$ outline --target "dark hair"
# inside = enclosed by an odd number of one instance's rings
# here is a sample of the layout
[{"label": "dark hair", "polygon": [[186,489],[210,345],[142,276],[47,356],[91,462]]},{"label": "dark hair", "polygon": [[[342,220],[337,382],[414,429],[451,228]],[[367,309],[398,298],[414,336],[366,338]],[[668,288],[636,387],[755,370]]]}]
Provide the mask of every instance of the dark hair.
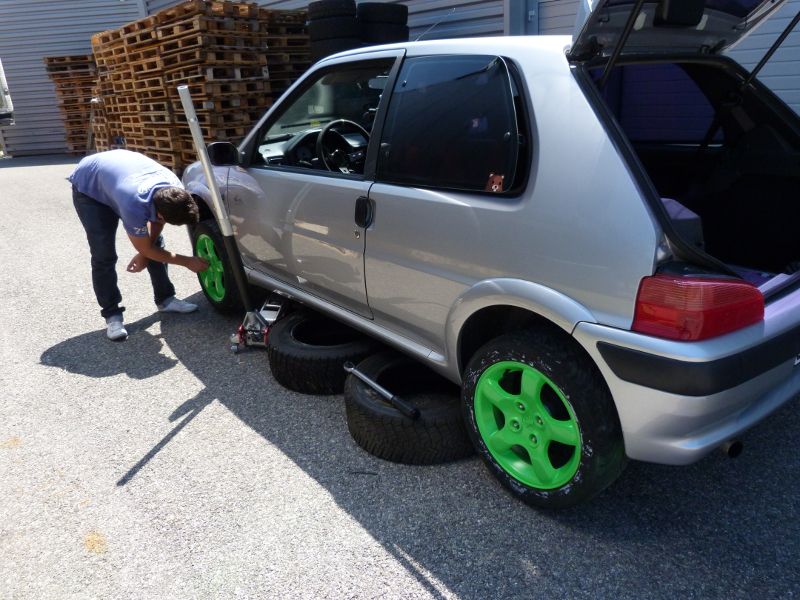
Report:
[{"label": "dark hair", "polygon": [[165,187],[155,191],[153,195],[153,202],[156,210],[167,223],[174,225],[196,224],[199,220],[199,209],[194,199],[190,193],[183,189],[176,187]]}]

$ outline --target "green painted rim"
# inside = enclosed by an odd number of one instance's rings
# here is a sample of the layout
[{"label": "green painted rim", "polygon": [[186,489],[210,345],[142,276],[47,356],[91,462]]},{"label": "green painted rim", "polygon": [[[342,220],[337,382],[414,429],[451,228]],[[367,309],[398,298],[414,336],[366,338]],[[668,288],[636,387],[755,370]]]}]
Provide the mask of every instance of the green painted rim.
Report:
[{"label": "green painted rim", "polygon": [[195,248],[197,256],[206,260],[209,264],[209,268],[198,275],[202,288],[213,301],[220,302],[224,300],[226,294],[224,268],[222,261],[218,256],[214,240],[206,234],[202,234],[196,239]]},{"label": "green painted rim", "polygon": [[[504,471],[525,485],[539,489],[555,489],[568,483],[577,472],[581,455],[581,434],[573,409],[561,390],[541,372],[526,364],[514,361],[504,361],[493,364],[482,374],[477,383],[474,400],[475,418],[478,430],[489,451]],[[516,393],[507,390],[513,388]]]}]

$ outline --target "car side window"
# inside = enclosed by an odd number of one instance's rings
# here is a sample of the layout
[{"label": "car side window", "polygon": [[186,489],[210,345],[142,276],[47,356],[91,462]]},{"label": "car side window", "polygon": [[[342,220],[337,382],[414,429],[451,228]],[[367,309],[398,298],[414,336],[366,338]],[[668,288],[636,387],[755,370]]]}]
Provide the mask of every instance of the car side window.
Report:
[{"label": "car side window", "polygon": [[349,174],[362,174],[372,126],[393,59],[382,59],[336,66],[323,71],[304,86],[287,102],[276,118],[270,119],[260,133],[253,161],[254,166],[280,166],[331,171]]},{"label": "car side window", "polygon": [[390,101],[379,152],[377,178],[385,182],[435,188],[502,193],[514,188],[521,139],[514,101],[515,88],[504,60],[493,56],[448,56],[413,57],[404,63]]}]

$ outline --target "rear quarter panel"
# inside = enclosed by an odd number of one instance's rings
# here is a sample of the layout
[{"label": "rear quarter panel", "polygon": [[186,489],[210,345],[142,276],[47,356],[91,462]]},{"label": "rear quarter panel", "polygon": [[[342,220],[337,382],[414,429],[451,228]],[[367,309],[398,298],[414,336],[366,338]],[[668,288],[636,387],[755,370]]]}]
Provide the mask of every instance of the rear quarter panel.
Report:
[{"label": "rear quarter panel", "polygon": [[[628,328],[632,321],[635,297],[641,277],[652,274],[659,232],[627,168],[574,79],[564,53],[569,37],[544,36],[537,38],[498,38],[489,50],[455,42],[447,44],[447,51],[507,56],[517,64],[527,85],[533,154],[527,186],[521,196],[507,197],[420,189],[377,183],[369,193],[376,203],[376,223],[367,233],[366,268],[370,305],[379,323],[430,346],[454,369],[457,353],[458,322],[463,322],[467,313],[498,303],[494,279],[515,279],[534,283],[568,299],[564,305],[585,307],[556,317],[556,322],[570,332],[579,316],[616,327]],[[537,298],[508,298],[508,304],[536,307]],[[409,51],[409,55],[432,53],[433,46]]]}]

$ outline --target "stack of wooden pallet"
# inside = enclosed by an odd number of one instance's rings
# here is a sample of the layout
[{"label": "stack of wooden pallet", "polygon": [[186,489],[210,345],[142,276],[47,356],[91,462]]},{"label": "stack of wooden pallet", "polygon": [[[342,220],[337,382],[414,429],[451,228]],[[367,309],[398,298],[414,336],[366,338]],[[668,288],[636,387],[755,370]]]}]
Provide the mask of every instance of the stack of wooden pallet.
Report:
[{"label": "stack of wooden pallet", "polygon": [[90,120],[91,99],[96,81],[96,68],[92,55],[69,56],[44,57],[44,63],[49,76],[55,85],[58,104],[62,115],[66,131],[66,139],[68,151],[74,153],[82,153],[86,151]]},{"label": "stack of wooden pallet", "polygon": [[125,144],[126,148],[142,152],[177,171],[196,159],[191,137],[177,92],[178,85],[187,85],[191,93],[205,140],[240,140],[273,102],[310,64],[310,48],[305,26],[306,11],[277,11],[260,8],[258,4],[217,0],[190,0],[114,30],[97,34],[91,39],[98,67],[98,91],[104,115],[95,128],[98,150]]}]

